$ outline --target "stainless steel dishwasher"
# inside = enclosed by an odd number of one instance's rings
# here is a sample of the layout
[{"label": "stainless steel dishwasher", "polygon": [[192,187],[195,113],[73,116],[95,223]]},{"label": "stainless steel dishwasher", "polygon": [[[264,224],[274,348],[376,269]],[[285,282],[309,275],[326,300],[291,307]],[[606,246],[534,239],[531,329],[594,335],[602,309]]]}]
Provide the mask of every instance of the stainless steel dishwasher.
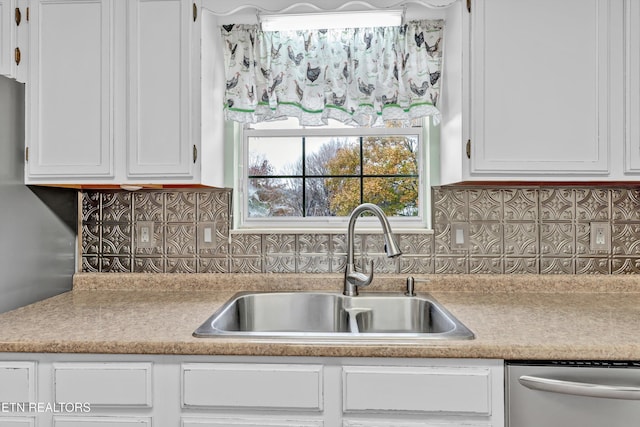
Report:
[{"label": "stainless steel dishwasher", "polygon": [[506,423],[507,427],[593,427],[619,427],[640,426],[640,362],[570,361],[532,362],[507,362],[505,380],[507,388],[506,398],[507,418]]}]

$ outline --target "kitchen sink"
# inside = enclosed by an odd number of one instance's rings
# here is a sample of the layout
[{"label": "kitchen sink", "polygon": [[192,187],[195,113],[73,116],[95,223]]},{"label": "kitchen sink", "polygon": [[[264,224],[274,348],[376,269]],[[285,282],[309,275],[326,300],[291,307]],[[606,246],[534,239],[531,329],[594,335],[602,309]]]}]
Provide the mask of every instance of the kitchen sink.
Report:
[{"label": "kitchen sink", "polygon": [[355,297],[335,293],[313,292],[241,292],[231,298],[192,334],[196,337],[289,338],[301,338],[349,340],[409,338],[428,339],[474,339],[474,334],[427,293],[410,296],[394,293],[363,293]]}]

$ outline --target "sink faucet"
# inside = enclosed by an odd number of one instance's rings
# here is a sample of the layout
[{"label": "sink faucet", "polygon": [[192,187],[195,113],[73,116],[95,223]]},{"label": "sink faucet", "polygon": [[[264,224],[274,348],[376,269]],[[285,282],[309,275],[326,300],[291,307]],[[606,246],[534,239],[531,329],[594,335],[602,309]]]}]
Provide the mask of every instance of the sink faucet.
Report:
[{"label": "sink faucet", "polygon": [[358,296],[358,286],[366,286],[370,284],[373,278],[373,269],[374,263],[371,259],[370,267],[370,271],[368,275],[357,271],[354,264],[354,240],[355,224],[358,217],[366,211],[373,213],[378,219],[382,226],[385,243],[385,251],[388,257],[396,257],[402,254],[398,244],[392,234],[391,228],[387,218],[383,211],[376,205],[369,203],[365,203],[356,207],[351,213],[348,226],[347,237],[347,261],[345,270],[344,287],[343,294],[347,296]]}]

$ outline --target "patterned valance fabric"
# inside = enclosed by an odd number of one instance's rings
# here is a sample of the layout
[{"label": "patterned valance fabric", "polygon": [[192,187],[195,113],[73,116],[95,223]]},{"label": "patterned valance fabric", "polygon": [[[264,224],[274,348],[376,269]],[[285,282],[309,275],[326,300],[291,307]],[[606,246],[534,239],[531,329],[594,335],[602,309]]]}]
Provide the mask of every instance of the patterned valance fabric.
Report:
[{"label": "patterned valance fabric", "polygon": [[225,118],[242,123],[254,123],[288,117],[297,117],[302,125],[323,125],[330,118],[349,124],[360,126],[376,126],[387,120],[408,120],[432,115],[438,123],[442,65],[443,33],[444,20],[420,20],[393,27],[290,31],[262,31],[258,25],[224,25],[222,29],[226,75]]}]

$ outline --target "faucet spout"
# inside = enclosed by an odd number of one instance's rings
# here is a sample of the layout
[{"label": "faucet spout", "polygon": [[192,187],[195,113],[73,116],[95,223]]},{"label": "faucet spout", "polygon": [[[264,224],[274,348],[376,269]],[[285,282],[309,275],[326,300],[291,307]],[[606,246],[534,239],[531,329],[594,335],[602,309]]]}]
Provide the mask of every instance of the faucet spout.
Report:
[{"label": "faucet spout", "polygon": [[370,270],[368,275],[357,271],[354,262],[354,256],[355,250],[354,246],[355,224],[357,219],[363,213],[368,211],[374,214],[378,219],[382,227],[385,244],[384,248],[387,256],[391,258],[396,257],[402,254],[398,244],[393,235],[390,225],[386,216],[382,210],[376,205],[369,203],[365,203],[356,207],[352,212],[350,216],[347,233],[347,261],[345,269],[344,289],[343,294],[349,296],[358,296],[358,286],[366,286],[370,284],[373,278],[373,260],[370,264]]}]

